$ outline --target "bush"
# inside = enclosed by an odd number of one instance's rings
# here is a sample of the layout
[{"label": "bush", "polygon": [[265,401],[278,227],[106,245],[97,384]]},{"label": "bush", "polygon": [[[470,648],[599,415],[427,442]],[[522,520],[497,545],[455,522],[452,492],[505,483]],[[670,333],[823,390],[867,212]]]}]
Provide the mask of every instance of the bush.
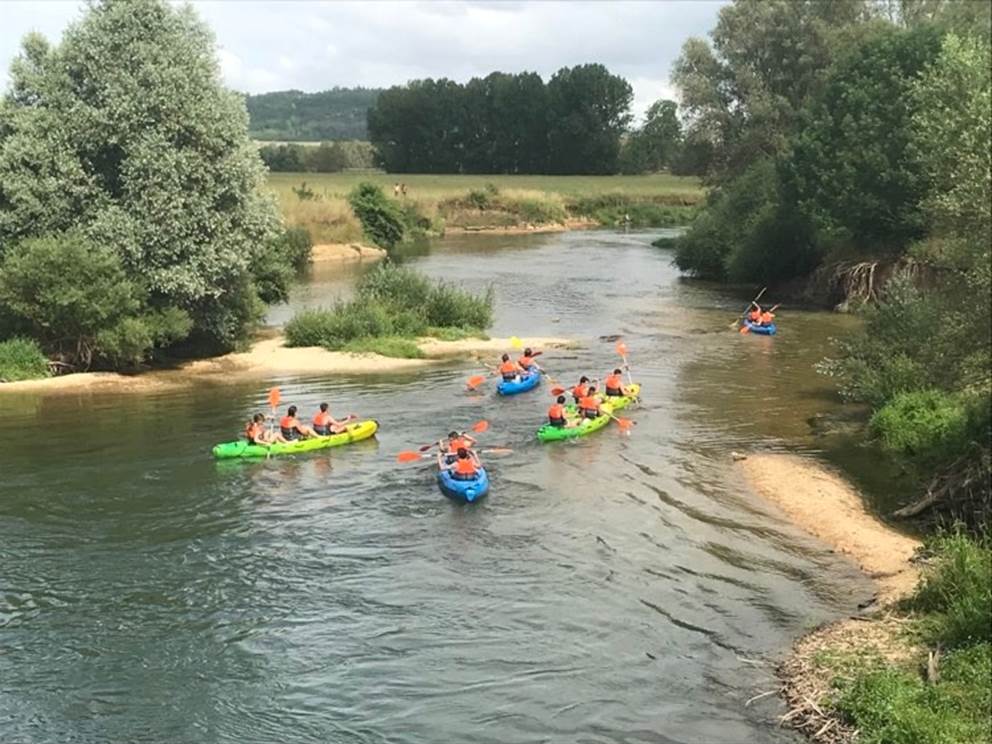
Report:
[{"label": "bush", "polygon": [[871,416],[871,427],[887,448],[902,454],[939,462],[964,451],[969,443],[968,412],[958,397],[936,390],[926,390],[898,394]]},{"label": "bush", "polygon": [[440,282],[432,289],[425,309],[426,319],[429,325],[442,327],[471,328],[485,329],[491,324],[494,293],[491,287],[480,297],[446,283]]},{"label": "bush", "polygon": [[992,642],[992,550],[987,541],[980,543],[958,534],[936,537],[929,545],[935,552],[934,563],[928,567],[920,584],[910,602],[912,607],[929,615],[922,622],[929,641],[954,647],[981,642]]},{"label": "bush", "polygon": [[138,317],[125,318],[111,328],[103,330],[97,335],[96,348],[98,356],[113,367],[133,367],[146,360],[151,349],[165,347],[188,336],[193,326],[192,320],[186,312],[177,308],[167,308],[162,310],[151,312]]},{"label": "bush", "polygon": [[32,339],[14,338],[0,342],[0,381],[12,381],[44,378],[49,376],[48,362],[37,343]]},{"label": "bush", "polygon": [[405,224],[402,211],[397,204],[385,196],[381,188],[374,183],[362,182],[348,196],[349,204],[361,223],[365,233],[373,243],[388,250],[404,240]]},{"label": "bush", "polygon": [[348,303],[340,303],[330,309],[306,310],[299,313],[286,325],[285,332],[288,346],[295,347],[320,346],[333,350],[339,349],[350,341],[359,338],[392,335],[393,328],[389,315],[383,304],[359,301]]},{"label": "bush", "polygon": [[267,303],[282,302],[287,300],[292,282],[310,263],[312,252],[312,242],[308,231],[301,227],[289,227],[255,254],[251,269],[260,300]]}]

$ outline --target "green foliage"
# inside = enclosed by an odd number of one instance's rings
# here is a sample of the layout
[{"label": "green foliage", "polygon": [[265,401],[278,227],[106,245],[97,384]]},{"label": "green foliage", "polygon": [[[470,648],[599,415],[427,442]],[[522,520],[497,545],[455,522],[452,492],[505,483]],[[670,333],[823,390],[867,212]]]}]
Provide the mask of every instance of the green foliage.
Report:
[{"label": "green foliage", "polygon": [[677,114],[677,103],[670,100],[659,100],[652,104],[646,113],[644,125],[639,129],[633,132],[622,145],[620,156],[620,170],[624,173],[634,173],[655,172],[672,166],[678,156],[682,138],[681,126]]},{"label": "green foliage", "polygon": [[[139,285],[154,308],[180,308],[194,320],[193,334],[207,346],[228,347],[244,337],[257,316],[258,301],[251,274],[255,246],[267,243],[277,232],[279,220],[273,201],[263,190],[265,170],[247,133],[247,117],[241,97],[222,86],[212,35],[189,8],[158,0],[136,0],[126,3],[107,0],[90,4],[79,21],[69,26],[58,46],[51,49],[40,37],[29,37],[10,71],[10,89],[0,106],[0,245],[10,245],[27,238],[79,231],[117,257],[126,280]],[[129,302],[129,289],[113,293],[133,317],[141,308],[141,301]],[[49,328],[45,336],[73,337],[77,330]]]},{"label": "green foliage", "polygon": [[166,308],[152,311],[140,316],[124,318],[115,325],[100,331],[96,336],[95,345],[96,353],[103,362],[117,368],[138,366],[148,358],[150,350],[157,347],[166,347],[187,337],[192,329],[192,320],[186,312],[177,308]]},{"label": "green foliage", "polygon": [[910,602],[911,607],[925,614],[922,623],[928,642],[942,644],[946,647],[957,647],[983,642],[987,653],[992,639],[992,550],[987,538],[979,543],[960,534],[943,534],[931,539],[927,547],[934,553],[934,560],[926,569],[922,580]]},{"label": "green foliage", "polygon": [[938,390],[923,390],[897,394],[876,412],[871,419],[871,427],[887,448],[905,455],[935,458],[938,462],[965,452],[972,439],[968,430],[968,413],[965,407],[956,397]]},{"label": "green foliage", "polygon": [[361,223],[365,233],[373,243],[388,250],[393,248],[405,238],[405,220],[399,206],[385,195],[380,187],[372,183],[362,182],[348,196],[349,204]]},{"label": "green foliage", "polygon": [[262,140],[288,141],[367,140],[366,115],[368,108],[374,105],[379,93],[379,89],[335,87],[329,90],[312,93],[305,93],[297,90],[279,91],[246,96],[246,105],[250,120],[250,132],[252,137]]},{"label": "green foliage", "polygon": [[359,354],[368,353],[395,358],[417,359],[426,357],[424,353],[412,339],[396,336],[383,336],[385,337],[363,338],[354,339],[341,347],[342,351]]},{"label": "green foliage", "polygon": [[280,235],[261,247],[256,251],[251,268],[252,274],[259,298],[265,303],[283,302],[288,300],[290,287],[294,279],[311,263],[312,243],[309,233],[305,228],[295,227],[284,230]]},{"label": "green foliage", "polygon": [[271,171],[280,172],[304,172],[327,173],[339,172],[346,169],[369,169],[374,167],[374,150],[369,142],[321,142],[315,145],[307,145],[295,143],[263,144],[259,149],[259,154],[262,160]]},{"label": "green foliage", "polygon": [[13,381],[46,378],[49,374],[48,362],[37,342],[31,339],[18,338],[0,341],[0,381]]}]

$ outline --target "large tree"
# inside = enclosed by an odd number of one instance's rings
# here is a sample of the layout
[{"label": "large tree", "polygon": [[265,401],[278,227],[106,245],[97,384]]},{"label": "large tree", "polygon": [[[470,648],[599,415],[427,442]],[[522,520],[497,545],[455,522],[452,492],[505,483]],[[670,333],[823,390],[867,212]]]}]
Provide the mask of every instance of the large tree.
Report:
[{"label": "large tree", "polygon": [[188,6],[176,6],[164,0],[102,0],[91,5],[81,20],[68,28],[60,44],[51,48],[40,35],[26,37],[21,55],[11,65],[9,91],[0,105],[0,251],[25,238],[74,232],[116,253],[126,274],[140,285],[152,307],[183,309],[193,318],[198,339],[228,345],[240,338],[259,310],[250,267],[275,236],[280,223],[274,202],[264,191],[264,168],[247,133],[248,121],[242,97],[222,86],[212,34]]}]

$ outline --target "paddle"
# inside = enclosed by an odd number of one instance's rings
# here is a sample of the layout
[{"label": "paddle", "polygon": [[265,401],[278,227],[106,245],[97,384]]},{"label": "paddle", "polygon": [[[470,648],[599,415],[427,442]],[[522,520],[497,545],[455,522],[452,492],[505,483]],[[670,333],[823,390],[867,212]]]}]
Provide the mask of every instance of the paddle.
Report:
[{"label": "paddle", "polygon": [[[751,306],[757,303],[757,302],[763,295],[767,289],[765,286],[745,309],[743,313],[747,313]],[[731,329],[737,326],[740,322],[740,318],[736,318],[729,326]],[[745,333],[747,331],[741,331]]]},{"label": "paddle", "polygon": [[480,385],[484,382],[489,375],[478,375],[470,377],[467,381],[467,388],[470,390],[474,390]]},{"label": "paddle", "polygon": [[621,418],[601,409],[600,410],[601,413],[606,415],[617,422],[621,431],[629,435],[630,430],[635,423],[631,419]]},{"label": "paddle", "polygon": [[[274,387],[269,390],[268,396],[268,400],[272,413],[272,422],[270,428],[270,439],[274,438],[275,418],[277,412],[277,408],[281,398],[279,387]],[[267,449],[266,459],[269,459],[271,455],[271,444]]]},{"label": "paddle", "polygon": [[[471,431],[478,433],[483,433],[488,429],[489,423],[485,420],[480,420],[471,427]],[[418,448],[420,452],[427,452],[439,443],[433,443],[431,444],[424,445]]]},{"label": "paddle", "polygon": [[622,359],[624,363],[624,368],[626,369],[628,376],[628,384],[633,385],[632,379],[626,355],[627,349],[625,344],[621,339],[616,345],[615,349]]}]

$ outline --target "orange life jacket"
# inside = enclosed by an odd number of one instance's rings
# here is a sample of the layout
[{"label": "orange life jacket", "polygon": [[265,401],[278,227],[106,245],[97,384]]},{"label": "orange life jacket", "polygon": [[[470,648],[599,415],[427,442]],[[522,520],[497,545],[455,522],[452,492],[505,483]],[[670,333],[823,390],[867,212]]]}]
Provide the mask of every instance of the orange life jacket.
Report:
[{"label": "orange life jacket", "polygon": [[533,357],[522,355],[518,360],[518,365],[522,368],[526,370],[530,368],[534,363]]},{"label": "orange life jacket", "polygon": [[605,380],[604,385],[607,390],[620,390],[622,387],[622,376],[614,373],[607,376]]},{"label": "orange life jacket", "polygon": [[761,314],[760,319],[761,324],[766,325],[771,324],[775,316],[771,313],[766,311]]},{"label": "orange life jacket", "polygon": [[515,375],[519,370],[518,366],[513,361],[508,361],[502,363],[499,367],[499,371],[502,375],[506,376],[511,375]]},{"label": "orange life jacket", "polygon": [[588,388],[588,384],[580,383],[573,387],[571,392],[573,396],[577,399],[581,399],[587,395]]},{"label": "orange life jacket", "polygon": [[313,417],[313,427],[325,427],[331,425],[332,417],[329,412],[320,411]]},{"label": "orange life jacket", "polygon": [[471,443],[463,437],[456,437],[455,439],[449,440],[448,447],[449,453],[456,454],[459,448],[471,449]]},{"label": "orange life jacket", "polygon": [[565,409],[563,405],[556,403],[549,408],[548,415],[549,419],[553,422],[565,420]]},{"label": "orange life jacket", "polygon": [[595,395],[586,395],[579,400],[579,408],[583,410],[595,411],[599,411],[599,401]]},{"label": "orange life jacket", "polygon": [[288,439],[295,439],[298,434],[298,428],[299,424],[297,418],[286,415],[280,419],[280,429],[283,436]]},{"label": "orange life jacket", "polygon": [[255,442],[262,434],[264,430],[262,425],[253,421],[248,423],[245,433],[247,439],[251,442]]},{"label": "orange life jacket", "polygon": [[458,475],[467,476],[474,476],[477,471],[474,463],[471,458],[458,458],[455,462],[454,472]]}]

